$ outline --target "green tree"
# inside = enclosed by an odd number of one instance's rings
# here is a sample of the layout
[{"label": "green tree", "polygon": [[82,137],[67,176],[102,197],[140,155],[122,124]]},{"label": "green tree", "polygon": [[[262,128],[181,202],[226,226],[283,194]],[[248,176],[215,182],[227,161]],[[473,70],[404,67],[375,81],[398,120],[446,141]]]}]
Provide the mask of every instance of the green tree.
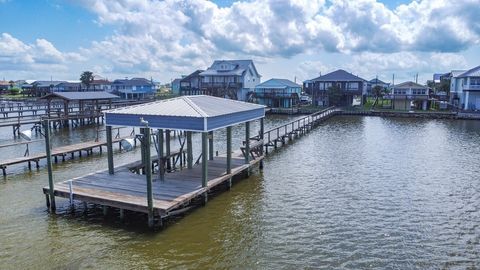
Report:
[{"label": "green tree", "polygon": [[10,89],[13,89],[14,87],[15,82],[12,80],[9,81]]},{"label": "green tree", "polygon": [[330,106],[340,106],[342,102],[343,98],[343,94],[340,87],[338,85],[334,85],[330,87],[327,90],[329,105]]},{"label": "green tree", "polygon": [[81,80],[82,84],[86,86],[88,92],[90,86],[94,79],[93,73],[90,71],[85,71],[81,74],[80,78],[80,82]]},{"label": "green tree", "polygon": [[38,96],[38,84],[39,84],[38,82],[34,82],[32,85],[32,87],[30,91],[30,95],[33,96]]},{"label": "green tree", "polygon": [[444,80],[441,80],[439,88],[440,91],[443,92],[447,93],[448,96],[450,93],[450,85],[451,81],[448,79]]},{"label": "green tree", "polygon": [[383,87],[379,85],[375,85],[377,86],[373,87],[372,92],[374,96],[374,97],[379,98],[379,97],[383,97],[383,96],[385,92],[385,91],[384,87]]}]

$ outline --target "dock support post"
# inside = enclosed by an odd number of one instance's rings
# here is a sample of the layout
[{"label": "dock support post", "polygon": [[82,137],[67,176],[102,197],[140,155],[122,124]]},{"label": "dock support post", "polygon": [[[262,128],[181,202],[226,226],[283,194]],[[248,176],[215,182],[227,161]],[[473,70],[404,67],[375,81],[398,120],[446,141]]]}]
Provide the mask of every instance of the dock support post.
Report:
[{"label": "dock support post", "polygon": [[159,177],[160,181],[164,181],[164,162],[163,164],[164,148],[163,129],[158,129],[157,131],[158,157],[158,163]]},{"label": "dock support post", "polygon": [[249,164],[250,158],[250,122],[246,122],[245,125],[245,163],[248,164]]},{"label": "dock support post", "polygon": [[227,138],[226,136],[227,144],[227,165],[226,171],[228,175],[229,174],[231,173],[232,150],[232,128],[233,127],[229,126],[227,128]]},{"label": "dock support post", "polygon": [[151,229],[154,225],[153,200],[152,178],[151,155],[150,150],[151,146],[150,139],[151,141],[150,134],[150,129],[148,126],[148,122],[145,123],[144,133],[143,142],[146,146],[141,149],[144,149],[144,156],[145,164],[144,164],[146,172],[147,190],[147,194],[148,216],[148,225]]},{"label": "dock support post", "polygon": [[112,135],[112,128],[111,126],[107,126],[106,128],[107,150],[108,168],[109,174],[112,175],[114,174],[113,154]]},{"label": "dock support post", "polygon": [[208,175],[208,159],[207,155],[208,149],[208,132],[202,132],[202,187],[207,187]]},{"label": "dock support post", "polygon": [[[264,153],[264,146],[263,148],[264,142],[264,118],[261,118],[260,121],[260,142],[261,140],[260,153],[263,158]],[[259,168],[262,169],[263,169],[264,164],[263,163],[263,159],[260,161]]]},{"label": "dock support post", "polygon": [[208,135],[209,145],[209,160],[213,160],[214,156],[213,138],[213,131],[210,131]]},{"label": "dock support post", "polygon": [[43,121],[43,124],[45,132],[45,141],[46,153],[47,165],[49,184],[50,207],[50,211],[54,212],[56,208],[54,190],[53,172],[52,169],[51,151],[50,140],[50,135],[49,120],[47,119]]},{"label": "dock support post", "polygon": [[193,157],[192,140],[192,133],[191,131],[187,131],[186,133],[187,137],[187,167],[188,169],[192,169],[193,165]]},{"label": "dock support post", "polygon": [[167,129],[165,132],[166,149],[167,163],[167,170],[170,171],[171,171],[171,156],[170,158],[171,150],[171,138],[170,130]]}]

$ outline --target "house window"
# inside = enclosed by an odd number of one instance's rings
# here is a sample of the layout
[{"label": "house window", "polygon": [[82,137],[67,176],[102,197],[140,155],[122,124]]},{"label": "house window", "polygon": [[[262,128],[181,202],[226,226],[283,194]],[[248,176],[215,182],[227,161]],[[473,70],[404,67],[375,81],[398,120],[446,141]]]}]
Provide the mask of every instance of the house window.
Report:
[{"label": "house window", "polygon": [[480,86],[480,77],[478,78],[470,78],[470,85],[473,86]]},{"label": "house window", "polygon": [[354,90],[358,90],[358,82],[351,82],[353,83],[349,83],[349,89]]}]

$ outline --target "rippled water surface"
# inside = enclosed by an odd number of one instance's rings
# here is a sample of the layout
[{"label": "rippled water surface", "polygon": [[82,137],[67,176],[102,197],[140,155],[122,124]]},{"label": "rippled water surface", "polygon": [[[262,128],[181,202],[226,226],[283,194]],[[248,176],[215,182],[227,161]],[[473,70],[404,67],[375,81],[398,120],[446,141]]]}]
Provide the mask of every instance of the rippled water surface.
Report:
[{"label": "rippled water surface", "polygon": [[[182,218],[171,221],[165,229],[152,233],[145,228],[145,222],[136,222],[137,217],[130,217],[124,225],[114,216],[103,218],[98,209],[90,209],[84,214],[78,208],[75,214],[68,214],[68,201],[60,201],[59,215],[48,215],[41,189],[48,182],[45,169],[29,172],[21,166],[16,168],[4,179],[0,179],[0,269],[93,268],[114,268],[119,269],[173,267],[183,268],[308,269],[314,268],[381,269],[460,269],[480,267],[480,123],[473,121],[426,120],[362,117],[334,117],[310,133],[268,157],[263,171],[257,171],[249,178],[236,183],[231,191],[221,193],[210,200],[206,207],[198,208]],[[55,177],[57,181],[106,167],[106,156],[96,156],[55,165]],[[116,162],[127,161],[139,153],[135,151],[115,156]],[[288,120],[284,118],[271,118],[266,123],[271,126]],[[94,132],[87,129],[76,134],[90,139]],[[72,139],[68,135],[57,134],[58,144]],[[242,137],[242,128],[236,128],[237,146]],[[224,148],[220,139],[216,146],[221,152]],[[215,136],[221,138],[225,135],[220,132]],[[2,151],[2,156],[14,153]]]}]

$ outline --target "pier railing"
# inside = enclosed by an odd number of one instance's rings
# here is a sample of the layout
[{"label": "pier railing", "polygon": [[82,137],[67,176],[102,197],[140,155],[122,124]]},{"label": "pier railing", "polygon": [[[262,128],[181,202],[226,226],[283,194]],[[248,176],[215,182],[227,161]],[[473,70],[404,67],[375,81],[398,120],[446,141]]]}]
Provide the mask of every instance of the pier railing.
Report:
[{"label": "pier railing", "polygon": [[263,138],[263,142],[261,134],[251,137],[250,140],[254,142],[250,144],[250,151],[258,151],[258,147],[265,147],[266,153],[267,155],[270,147],[277,148],[280,142],[282,146],[288,141],[290,141],[297,137],[302,135],[306,133],[321,122],[332,116],[336,114],[339,110],[334,107],[329,107],[322,110],[303,117],[297,119],[285,124],[272,128],[268,130],[264,131]]}]

